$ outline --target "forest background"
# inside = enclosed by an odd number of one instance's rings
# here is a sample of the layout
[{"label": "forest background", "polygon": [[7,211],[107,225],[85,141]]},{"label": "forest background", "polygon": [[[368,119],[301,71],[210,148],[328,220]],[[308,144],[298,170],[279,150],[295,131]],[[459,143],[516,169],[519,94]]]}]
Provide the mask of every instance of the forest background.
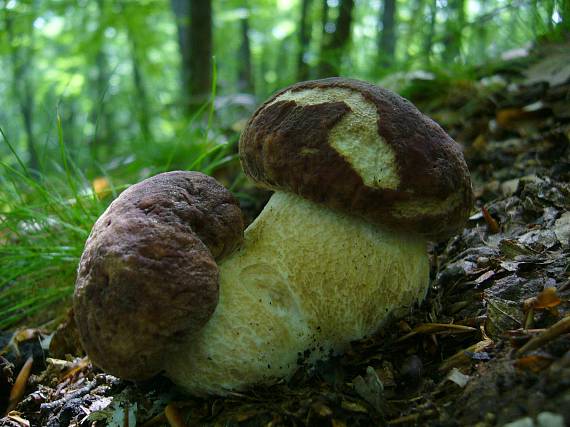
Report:
[{"label": "forest background", "polygon": [[0,329],[10,328],[31,316],[54,320],[50,309],[71,296],[77,263],[92,224],[116,194],[128,185],[164,170],[192,169],[214,174],[246,204],[251,197],[237,161],[236,144],[243,125],[258,103],[278,89],[301,80],[339,75],[371,81],[407,94],[413,77],[429,81],[432,92],[451,81],[477,79],[505,60],[524,56],[541,42],[560,39],[570,27],[570,0],[325,0],[261,0],[257,1],[209,0],[0,0],[0,134]]}]

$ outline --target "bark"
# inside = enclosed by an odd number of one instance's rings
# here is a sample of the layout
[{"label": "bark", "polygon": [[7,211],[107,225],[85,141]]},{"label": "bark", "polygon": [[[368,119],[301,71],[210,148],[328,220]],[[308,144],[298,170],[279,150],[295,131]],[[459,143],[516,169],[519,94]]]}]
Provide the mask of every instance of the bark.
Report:
[{"label": "bark", "polygon": [[181,61],[180,72],[180,79],[185,101],[188,99],[190,90],[189,91],[190,81],[190,58],[189,35],[190,14],[189,10],[190,6],[190,0],[171,0],[171,5],[175,18],[177,29],[178,43]]},{"label": "bark", "polygon": [[321,76],[321,70],[325,67],[324,63],[326,51],[326,46],[329,36],[327,31],[327,27],[329,23],[329,8],[327,0],[322,0],[321,21],[321,35],[319,57],[317,71],[318,75]]},{"label": "bark", "polygon": [[378,55],[379,53],[378,64],[382,67],[388,67],[393,65],[395,57],[396,34],[395,33],[396,1],[397,0],[384,0],[381,10],[381,16],[379,20],[382,24],[379,32],[378,45]]},{"label": "bark", "polygon": [[172,8],[176,19],[179,47],[181,54],[181,74],[183,98],[190,111],[194,111],[206,102],[211,91],[212,77],[212,9],[211,0],[171,0]]},{"label": "bark", "polygon": [[249,17],[247,16],[242,18],[240,23],[242,39],[239,53],[238,64],[238,90],[242,92],[254,93],[254,87],[252,71],[251,54],[249,31]]},{"label": "bark", "polygon": [[310,46],[311,36],[311,26],[309,20],[309,11],[313,0],[302,0],[301,9],[301,15],[299,23],[299,43],[297,63],[297,81],[309,80],[309,65],[305,59]]},{"label": "bark", "polygon": [[190,0],[190,30],[188,34],[189,39],[190,57],[190,71],[191,79],[188,89],[190,96],[190,107],[200,107],[203,103],[207,101],[211,91],[212,77],[212,13],[211,0]]},{"label": "bark", "polygon": [[131,60],[133,75],[133,79],[135,90],[137,97],[136,116],[143,139],[147,143],[152,143],[153,139],[152,130],[150,122],[149,103],[145,84],[141,68],[141,63],[139,56],[141,51],[138,43],[130,27],[128,29],[128,34],[131,44]]},{"label": "bark", "polygon": [[566,34],[570,34],[570,0],[562,0],[560,7],[561,18],[561,22],[560,25],[561,25],[563,30]]},{"label": "bark", "polygon": [[437,0],[431,0],[431,3],[429,4],[428,27],[426,35],[424,40],[423,47],[424,65],[428,67],[431,63],[431,53],[433,46],[433,42],[435,35],[435,25],[437,17]]},{"label": "bark", "polygon": [[95,125],[95,134],[90,144],[91,154],[94,159],[99,160],[101,157],[101,150],[105,149],[107,156],[111,156],[116,144],[113,143],[113,137],[115,134],[115,126],[113,114],[107,106],[106,101],[110,77],[108,59],[104,44],[104,33],[106,28],[105,15],[105,0],[97,0],[98,16],[96,34],[95,32],[93,43],[97,52],[95,56],[95,78],[93,84],[95,91],[95,98],[93,108],[91,114],[91,119]]},{"label": "bark", "polygon": [[321,53],[321,61],[319,69],[319,77],[339,76],[343,53],[350,40],[351,31],[352,15],[354,4],[354,0],[339,0],[339,12],[336,20],[334,32],[328,38],[325,38],[323,49]]}]

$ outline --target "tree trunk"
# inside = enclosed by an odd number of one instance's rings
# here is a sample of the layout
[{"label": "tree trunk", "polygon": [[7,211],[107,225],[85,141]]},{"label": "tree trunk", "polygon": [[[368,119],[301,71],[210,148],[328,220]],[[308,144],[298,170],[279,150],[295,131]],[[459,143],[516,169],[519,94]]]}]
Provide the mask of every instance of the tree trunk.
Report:
[{"label": "tree trunk", "polygon": [[379,31],[378,46],[378,64],[382,67],[388,67],[393,65],[395,57],[395,45],[396,41],[395,28],[396,6],[396,0],[384,0],[379,21],[382,23]]},{"label": "tree trunk", "polygon": [[211,90],[212,76],[212,13],[211,0],[171,0],[172,9],[175,15],[178,31],[178,41],[182,60],[181,67],[182,84],[185,103],[188,107],[190,112],[196,111],[207,100]]},{"label": "tree trunk", "polygon": [[240,23],[242,38],[239,54],[238,63],[238,91],[252,93],[254,92],[254,88],[252,72],[251,55],[249,32],[249,14],[246,17],[242,18]]},{"label": "tree trunk", "polygon": [[312,0],[302,0],[301,9],[301,15],[299,23],[299,41],[297,65],[297,81],[309,80],[309,66],[305,59],[310,46],[311,34],[311,26],[309,22],[309,11],[311,6]]},{"label": "tree trunk", "polygon": [[465,4],[464,0],[449,0],[446,8],[447,16],[445,28],[444,45],[443,60],[446,62],[453,62],[460,56],[462,43],[462,33],[465,23]]},{"label": "tree trunk", "polygon": [[177,29],[178,43],[181,61],[180,72],[180,79],[182,90],[184,103],[186,104],[189,97],[190,89],[189,90],[191,77],[190,72],[190,49],[189,45],[190,9],[190,0],[171,0],[171,5],[175,18]]},{"label": "tree trunk", "polygon": [[107,56],[104,45],[104,33],[107,26],[105,20],[105,0],[97,0],[98,17],[97,22],[97,27],[93,41],[94,48],[96,49],[95,62],[95,68],[96,74],[92,84],[95,90],[93,108],[90,114],[92,122],[95,124],[95,133],[90,143],[91,157],[98,161],[101,160],[101,150],[105,149],[107,156],[111,156],[116,144],[114,144],[112,139],[115,134],[115,126],[113,114],[106,105],[110,76]]},{"label": "tree trunk", "polygon": [[430,66],[431,62],[431,53],[433,45],[433,40],[435,36],[435,27],[437,16],[437,0],[431,0],[431,3],[429,4],[428,27],[423,44],[423,48],[424,66]]},{"label": "tree trunk", "polygon": [[190,0],[190,29],[189,33],[190,61],[190,71],[191,79],[189,87],[190,101],[191,106],[199,107],[208,100],[211,91],[212,79],[212,13],[211,0]]},{"label": "tree trunk", "polygon": [[323,70],[325,66],[324,62],[326,53],[326,47],[328,40],[330,36],[328,32],[329,18],[329,8],[327,0],[322,0],[321,21],[321,34],[320,47],[317,70],[318,76],[321,76],[321,70]]},{"label": "tree trunk", "polygon": [[319,77],[327,77],[339,75],[343,53],[350,39],[351,31],[352,13],[354,5],[354,0],[339,0],[339,11],[334,31],[327,40],[325,37],[324,45],[321,54],[321,60],[319,72]]},{"label": "tree trunk", "polygon": [[[486,60],[487,56],[488,40],[488,32],[487,28],[486,21],[481,21],[477,20],[475,24],[475,31],[476,37],[474,50],[475,48],[476,57],[479,58],[479,62],[482,63]],[[482,2],[479,17],[483,17],[487,16],[488,11],[486,2]]]},{"label": "tree trunk", "polygon": [[34,89],[31,75],[33,44],[33,17],[27,23],[30,40],[29,44],[16,42],[13,18],[9,9],[4,9],[5,26],[12,69],[13,89],[15,92],[15,98],[19,100],[19,107],[24,127],[26,137],[27,165],[33,175],[37,177],[39,170],[39,159],[36,147],[35,137],[33,128],[34,118]]},{"label": "tree trunk", "polygon": [[570,35],[570,0],[562,0],[559,8],[561,16],[561,23],[558,25],[561,25],[563,30],[564,31],[566,35]]},{"label": "tree trunk", "polygon": [[150,121],[149,104],[146,88],[142,74],[139,56],[141,51],[138,43],[132,30],[129,25],[128,30],[128,36],[130,40],[131,48],[131,59],[134,85],[137,96],[136,111],[135,113],[143,139],[145,143],[152,143],[153,139],[152,130]]},{"label": "tree trunk", "polygon": [[562,0],[559,7],[560,13],[560,17],[562,21],[559,25],[563,28],[562,29],[567,36],[570,35],[570,0]]}]

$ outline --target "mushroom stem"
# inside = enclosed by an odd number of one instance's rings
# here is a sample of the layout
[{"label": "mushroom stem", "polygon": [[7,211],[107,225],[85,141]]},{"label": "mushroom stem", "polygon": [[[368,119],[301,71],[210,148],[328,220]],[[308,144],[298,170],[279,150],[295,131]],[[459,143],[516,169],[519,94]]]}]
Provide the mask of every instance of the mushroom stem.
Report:
[{"label": "mushroom stem", "polygon": [[329,209],[290,193],[276,192],[260,215],[246,231],[242,247],[220,262],[220,299],[215,312],[204,328],[188,338],[188,345],[179,346],[180,351],[171,353],[165,362],[167,376],[190,392],[196,394],[221,393],[242,388],[253,383],[266,383],[293,375],[300,358],[306,357],[309,363],[343,351],[348,342],[374,333],[396,309],[407,309],[424,297],[428,284],[429,267],[425,238],[419,235],[383,228],[358,218]]}]

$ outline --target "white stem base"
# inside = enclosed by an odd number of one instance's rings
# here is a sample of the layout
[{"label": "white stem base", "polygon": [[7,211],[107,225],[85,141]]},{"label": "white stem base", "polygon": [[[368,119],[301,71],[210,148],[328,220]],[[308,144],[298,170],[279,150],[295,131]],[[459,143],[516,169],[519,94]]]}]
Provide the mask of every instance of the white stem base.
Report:
[{"label": "white stem base", "polygon": [[308,361],[315,361],[343,351],[349,342],[374,333],[394,310],[406,310],[425,296],[428,284],[429,268],[425,238],[383,229],[356,218],[330,210],[292,194],[279,192],[274,194],[261,214],[246,231],[244,246],[220,263],[220,299],[216,311],[206,326],[175,354],[166,356],[167,376],[191,393],[198,394],[213,393],[218,394],[260,383],[270,383],[280,378],[288,378],[293,374],[306,351],[310,352]]}]

